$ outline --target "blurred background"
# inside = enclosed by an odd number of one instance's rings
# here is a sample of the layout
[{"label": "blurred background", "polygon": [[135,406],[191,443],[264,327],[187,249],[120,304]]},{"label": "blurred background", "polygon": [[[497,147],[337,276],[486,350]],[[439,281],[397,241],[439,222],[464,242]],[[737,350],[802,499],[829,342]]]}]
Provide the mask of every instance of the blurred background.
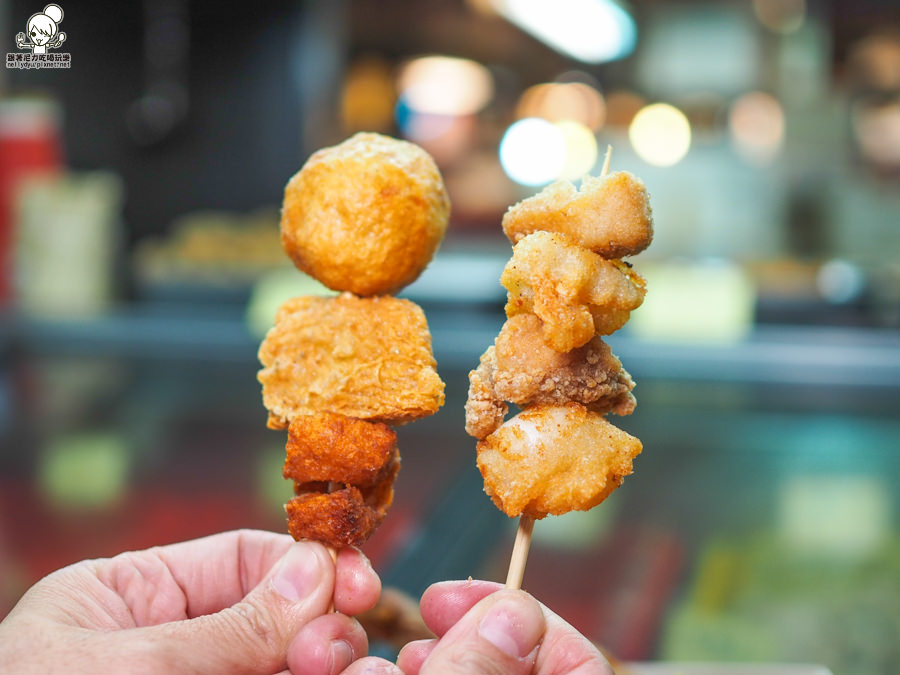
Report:
[{"label": "blurred background", "polygon": [[900,145],[900,6],[894,0],[655,0],[629,4],[607,0],[366,0],[230,3],[190,0],[62,3],[65,43],[48,53],[69,54],[69,68],[15,68],[15,38],[41,3],[0,0],[0,39],[9,51],[0,78],[0,617],[37,578],[69,562],[241,527],[284,530],[283,434],[265,429],[255,351],[282,299],[320,290],[289,265],[277,238],[282,187],[312,151],[363,129],[388,133],[422,144],[440,165],[454,206],[447,238],[422,278],[403,292],[426,308],[448,403],[438,415],[399,430],[404,465],[389,518],[365,547],[386,582],[415,596],[439,578],[504,578],[515,527],[482,492],[471,439],[463,433],[467,374],[504,322],[500,272],[511,251],[498,225],[506,207],[553,181],[596,173],[610,144],[612,170],[629,170],[647,182],[655,217],[655,241],[634,263],[650,284],[646,303],[609,343],[638,382],[636,414],[614,421],[645,442],[631,479],[597,509],[538,522],[524,586],[621,660],[811,662],[856,675],[895,672],[900,656]]}]

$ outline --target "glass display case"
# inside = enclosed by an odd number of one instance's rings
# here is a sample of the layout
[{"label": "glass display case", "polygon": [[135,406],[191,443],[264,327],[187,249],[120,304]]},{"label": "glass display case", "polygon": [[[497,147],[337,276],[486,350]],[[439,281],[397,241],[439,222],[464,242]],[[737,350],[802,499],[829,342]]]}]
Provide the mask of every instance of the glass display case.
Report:
[{"label": "glass display case", "polygon": [[[609,340],[637,381],[638,411],[615,422],[644,441],[644,449],[624,486],[596,509],[537,522],[523,586],[621,660],[821,663],[838,672],[885,673],[896,660],[900,610],[900,559],[895,486],[900,475],[900,337],[894,332],[854,329],[760,326],[742,340],[725,343],[652,341],[624,333]],[[283,504],[291,488],[281,477],[284,433],[267,430],[255,375],[257,337],[248,331],[239,305],[206,309],[148,304],[87,322],[42,321],[6,316],[2,325],[4,415],[0,459],[0,558],[4,611],[37,577],[70,562],[241,527],[284,530]],[[388,519],[364,547],[387,584],[417,597],[432,581],[469,576],[503,580],[516,526],[486,498],[474,461],[474,440],[463,433],[467,374],[502,324],[502,305],[489,295],[471,303],[421,299],[430,321],[440,371],[447,384],[447,405],[434,417],[397,429],[403,464]]]}]

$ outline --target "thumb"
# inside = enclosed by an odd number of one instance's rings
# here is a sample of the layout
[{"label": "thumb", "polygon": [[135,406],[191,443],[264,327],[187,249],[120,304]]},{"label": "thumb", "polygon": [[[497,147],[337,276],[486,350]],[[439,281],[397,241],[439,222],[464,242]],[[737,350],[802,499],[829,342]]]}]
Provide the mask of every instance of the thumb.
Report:
[{"label": "thumb", "polygon": [[511,675],[518,673],[531,673],[537,653],[537,648],[543,637],[546,627],[544,614],[538,602],[524,591],[501,590],[483,599],[461,618],[439,641],[434,649],[422,665],[420,673],[424,675],[463,673],[470,674],[507,673]]},{"label": "thumb", "polygon": [[172,672],[275,672],[286,668],[287,648],[296,633],[306,624],[327,611],[333,595],[335,573],[333,560],[324,545],[313,542],[296,542],[260,583],[238,603],[219,612],[187,620],[140,629],[153,643],[153,653],[171,659]]}]

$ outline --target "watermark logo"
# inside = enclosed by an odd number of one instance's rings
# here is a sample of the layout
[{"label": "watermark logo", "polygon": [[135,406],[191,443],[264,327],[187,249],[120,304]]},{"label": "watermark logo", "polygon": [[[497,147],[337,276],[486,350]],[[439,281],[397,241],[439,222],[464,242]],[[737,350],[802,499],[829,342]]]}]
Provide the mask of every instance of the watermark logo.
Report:
[{"label": "watermark logo", "polygon": [[31,53],[13,52],[6,54],[6,67],[14,69],[55,68],[71,68],[71,54],[47,51],[53,49],[57,49],[66,41],[66,33],[60,31],[59,26],[63,19],[64,13],[61,7],[55,4],[48,4],[42,11],[31,16],[26,25],[26,32],[19,32],[15,37],[16,48]]}]

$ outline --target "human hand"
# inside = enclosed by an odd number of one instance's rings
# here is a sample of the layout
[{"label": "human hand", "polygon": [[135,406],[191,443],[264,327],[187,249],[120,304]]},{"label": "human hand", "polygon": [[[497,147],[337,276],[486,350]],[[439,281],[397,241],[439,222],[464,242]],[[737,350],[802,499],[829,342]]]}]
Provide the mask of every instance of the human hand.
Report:
[{"label": "human hand", "polygon": [[483,581],[451,581],[433,584],[423,595],[420,606],[423,619],[439,639],[411,642],[401,650],[396,665],[371,657],[355,661],[343,675],[357,675],[374,672],[390,675],[450,675],[457,673],[471,675],[500,673],[542,675],[614,675],[611,666],[594,645],[574,628],[523,591],[505,590],[502,585]]},{"label": "human hand", "polygon": [[[368,651],[366,634],[351,616],[374,607],[380,593],[380,581],[365,556],[352,547],[339,550],[336,563],[323,545],[312,542],[294,542],[289,536],[260,531],[242,530],[98,560],[84,561],[59,570],[35,584],[0,625],[0,661],[10,672],[229,673],[305,673],[337,673]],[[328,612],[332,601],[336,612]]]}]

